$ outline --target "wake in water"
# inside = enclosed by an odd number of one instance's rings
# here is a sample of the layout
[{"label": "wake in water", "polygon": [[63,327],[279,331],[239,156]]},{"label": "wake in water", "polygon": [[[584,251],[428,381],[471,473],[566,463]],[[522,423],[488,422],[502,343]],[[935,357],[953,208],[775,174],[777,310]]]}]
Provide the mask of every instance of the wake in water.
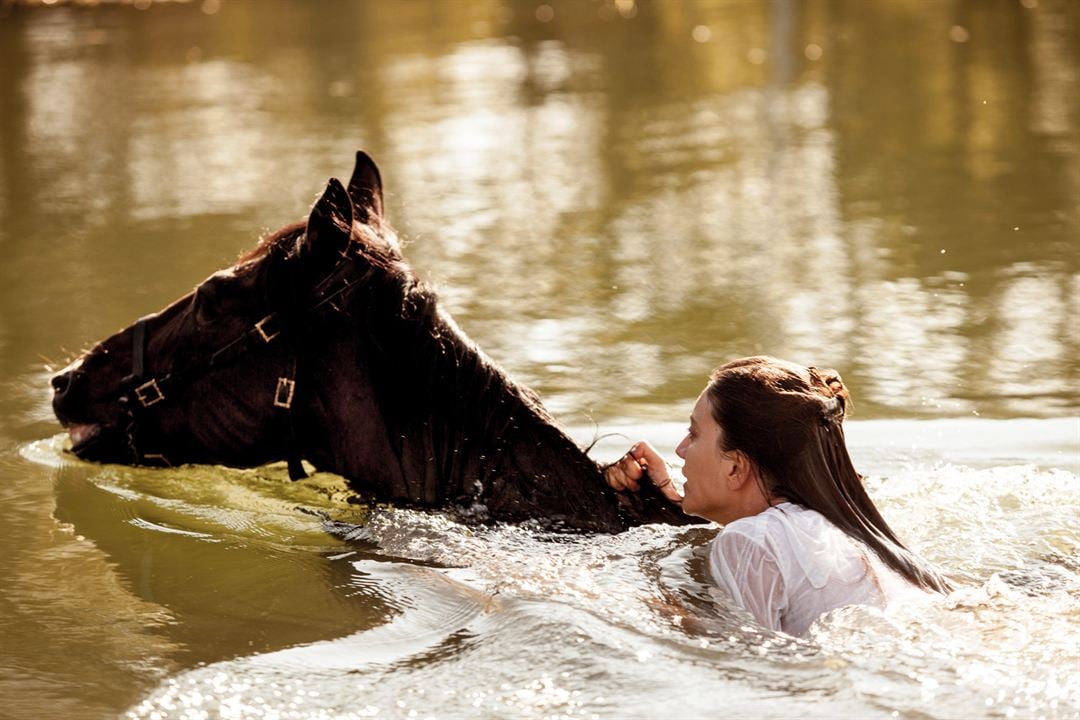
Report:
[{"label": "wake in water", "polygon": [[[1018,507],[1002,495],[1013,521],[990,542],[959,524],[924,528],[934,546],[972,549],[971,555],[947,558],[974,582],[945,599],[892,607],[885,612],[859,607],[837,610],[817,623],[806,641],[766,632],[710,592],[700,552],[714,531],[645,527],[614,537],[550,537],[519,526],[476,530],[430,514],[378,511],[364,527],[334,526],[333,530],[377,545],[381,554],[410,561],[351,560],[357,583],[375,586],[402,611],[385,625],[344,639],[241,660],[183,675],[133,710],[138,717],[184,701],[197,691],[228,717],[227,708],[256,709],[268,686],[296,689],[289,701],[262,707],[301,717],[380,714],[466,716],[473,714],[582,717],[611,715],[645,717],[678,711],[681,716],[710,716],[719,708],[768,708],[768,714],[783,716],[796,711],[820,716],[914,714],[948,717],[976,714],[1071,716],[1080,705],[1077,677],[1077,574],[1052,551],[1024,557],[1034,547],[1052,543],[1059,527],[1077,514],[1075,505],[1031,524],[1036,498],[1070,480],[1061,473],[1024,468],[975,471],[945,467],[918,477],[936,479],[959,495],[980,494],[1005,476],[1033,503]],[[979,557],[1022,559],[1026,571],[1002,570],[980,580]],[[988,512],[976,524],[981,531],[997,521]],[[893,477],[887,482],[912,489],[911,478]],[[1050,519],[1049,534],[1034,529]]]},{"label": "wake in water", "polygon": [[[1076,717],[1080,712],[1080,633],[1076,619],[1080,614],[1080,481],[1058,445],[1030,464],[1009,464],[982,452],[981,467],[939,461],[936,449],[900,451],[864,426],[860,466],[869,469],[868,488],[889,521],[912,546],[955,576],[962,587],[948,597],[892,606],[884,612],[858,606],[835,611],[818,620],[805,640],[764,631],[710,589],[703,553],[716,528],[639,527],[616,536],[567,535],[521,526],[469,527],[440,514],[353,506],[335,492],[332,478],[316,477],[316,489],[289,484],[274,468],[253,472],[189,467],[167,472],[95,467],[90,481],[114,494],[138,498],[144,507],[170,506],[167,523],[145,509],[130,520],[140,531],[196,543],[243,541],[254,554],[300,539],[309,544],[308,562],[338,581],[328,588],[342,612],[379,606],[378,614],[339,637],[227,660],[175,675],[129,711],[133,717],[182,717],[191,710],[221,717],[655,717],[705,717],[743,712],[764,716]],[[1037,429],[1042,441],[1056,433],[1069,441],[1072,428],[1056,422]],[[202,540],[171,535],[160,527],[210,535]],[[339,538],[338,546],[322,547],[317,536]],[[999,451],[1010,457],[1021,454],[1015,447]]]}]

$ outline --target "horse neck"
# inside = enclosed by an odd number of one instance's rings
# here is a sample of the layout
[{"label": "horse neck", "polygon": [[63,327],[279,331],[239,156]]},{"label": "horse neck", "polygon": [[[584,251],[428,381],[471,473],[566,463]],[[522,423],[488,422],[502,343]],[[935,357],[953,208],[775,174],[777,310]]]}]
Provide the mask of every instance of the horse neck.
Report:
[{"label": "horse neck", "polygon": [[[311,440],[317,445],[318,466],[343,474],[362,488],[394,500],[433,507],[480,501],[494,521],[539,518],[565,522],[570,527],[611,531],[625,528],[628,523],[620,514],[620,501],[605,483],[599,467],[558,426],[531,391],[515,383],[458,329],[452,318],[437,307],[434,295],[418,284],[409,284],[404,296],[378,292],[355,306],[351,340],[328,349],[320,384],[325,385],[324,405],[332,408],[335,398],[348,398],[325,417],[316,418],[313,427],[330,428]],[[656,521],[679,522],[679,514],[657,497],[642,504],[633,498],[623,510],[631,524]],[[356,373],[343,372],[342,361],[355,352]],[[358,433],[357,422],[366,415],[368,424]],[[353,348],[341,355],[344,345]]]},{"label": "horse neck", "polygon": [[459,330],[449,315],[440,311],[436,314],[432,339],[437,346],[437,369],[431,374],[434,415],[430,418],[434,436],[443,441],[435,444],[433,454],[455,492],[480,499],[494,519],[559,518],[574,526],[611,527],[620,522],[613,498],[606,488],[599,466],[569,438],[530,390],[515,383]]}]

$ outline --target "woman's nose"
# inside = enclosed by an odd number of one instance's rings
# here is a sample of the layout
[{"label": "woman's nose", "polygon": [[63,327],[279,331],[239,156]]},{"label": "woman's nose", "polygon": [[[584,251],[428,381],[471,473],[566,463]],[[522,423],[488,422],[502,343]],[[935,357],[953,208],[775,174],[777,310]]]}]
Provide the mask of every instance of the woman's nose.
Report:
[{"label": "woman's nose", "polygon": [[688,435],[678,445],[675,450],[676,455],[680,458],[685,460],[685,452],[686,446],[688,442]]}]

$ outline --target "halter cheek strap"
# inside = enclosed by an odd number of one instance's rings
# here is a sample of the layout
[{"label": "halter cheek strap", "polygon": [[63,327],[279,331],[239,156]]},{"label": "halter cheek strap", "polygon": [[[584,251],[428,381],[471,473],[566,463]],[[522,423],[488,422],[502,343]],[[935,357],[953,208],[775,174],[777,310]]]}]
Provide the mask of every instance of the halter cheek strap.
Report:
[{"label": "halter cheek strap", "polygon": [[301,455],[296,437],[295,423],[291,411],[296,389],[297,365],[296,354],[291,359],[289,374],[278,378],[274,394],[273,405],[283,417],[287,430],[287,437],[286,458],[290,479],[295,481],[307,478],[309,474],[303,469]]},{"label": "halter cheek strap", "polygon": [[[140,318],[132,328],[132,372],[122,383],[135,387],[120,398],[120,405],[127,416],[126,431],[127,443],[135,464],[170,467],[174,465],[164,453],[139,450],[142,443],[138,437],[138,430],[149,409],[166,399],[166,389],[171,394],[183,376],[191,371],[171,373],[142,382],[145,375],[145,361],[147,341],[146,318]],[[277,378],[272,403],[286,429],[287,444],[285,453],[290,478],[294,481],[307,478],[309,474],[303,469],[292,410],[296,392],[297,358],[293,352],[287,373]],[[277,316],[272,314],[256,322],[250,330],[212,355],[208,367],[222,366],[257,343],[264,345],[274,341],[281,333]]]}]

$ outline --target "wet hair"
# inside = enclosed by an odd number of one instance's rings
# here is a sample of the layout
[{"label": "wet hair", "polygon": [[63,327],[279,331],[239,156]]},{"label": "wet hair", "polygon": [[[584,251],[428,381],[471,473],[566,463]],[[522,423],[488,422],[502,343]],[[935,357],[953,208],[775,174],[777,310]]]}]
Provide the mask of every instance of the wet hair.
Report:
[{"label": "wet hair", "polygon": [[742,452],[755,466],[767,501],[782,498],[820,513],[845,533],[870,548],[888,566],[919,587],[944,593],[951,589],[951,584],[930,564],[910,551],[889,527],[865,491],[861,475],[856,472],[846,446],[842,424],[850,405],[850,395],[837,372],[807,367],[765,356],[742,358],[726,364],[714,371],[706,390],[713,417],[722,430],[721,450]]}]

